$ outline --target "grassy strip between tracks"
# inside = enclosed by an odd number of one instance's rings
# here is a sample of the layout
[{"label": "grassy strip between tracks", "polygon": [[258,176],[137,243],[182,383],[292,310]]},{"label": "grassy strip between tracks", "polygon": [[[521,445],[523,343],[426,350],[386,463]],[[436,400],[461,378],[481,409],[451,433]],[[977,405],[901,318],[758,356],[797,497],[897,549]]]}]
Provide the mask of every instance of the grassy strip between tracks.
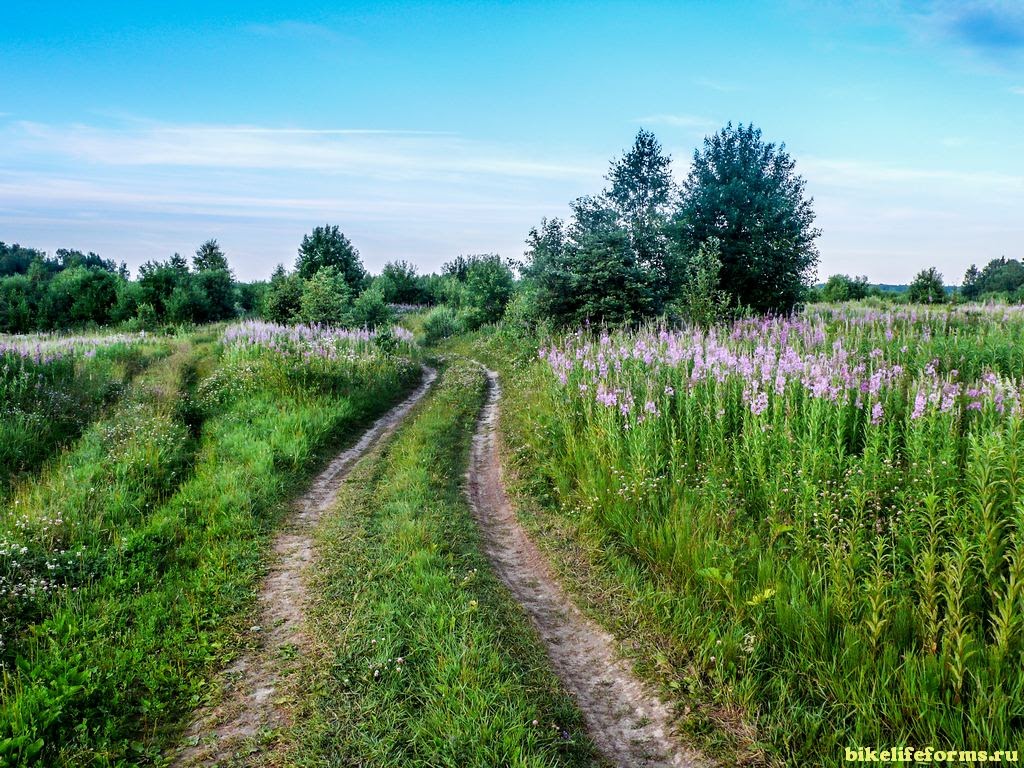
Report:
[{"label": "grassy strip between tracks", "polygon": [[318,649],[296,686],[305,692],[296,716],[289,764],[308,766],[344,765],[401,766],[554,766],[591,765],[593,754],[577,711],[549,669],[539,641],[519,607],[490,572],[461,486],[475,420],[485,396],[485,377],[475,365],[459,361],[446,369],[437,387],[379,459],[365,460],[349,480],[336,513],[326,520],[320,531],[318,569],[313,588],[317,600],[311,618]]}]

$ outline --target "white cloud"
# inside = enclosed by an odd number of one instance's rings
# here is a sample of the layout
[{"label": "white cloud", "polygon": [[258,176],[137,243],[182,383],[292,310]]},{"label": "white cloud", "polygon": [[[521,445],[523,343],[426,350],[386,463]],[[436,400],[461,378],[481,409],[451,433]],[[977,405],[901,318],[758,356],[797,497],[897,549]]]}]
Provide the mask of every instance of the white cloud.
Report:
[{"label": "white cloud", "polygon": [[399,180],[430,177],[449,179],[468,176],[549,179],[588,179],[594,177],[595,165],[535,153],[531,155],[519,148],[470,141],[450,134],[356,129],[320,130],[250,126],[135,124],[113,128],[76,124],[58,126],[20,120],[0,129],[0,144],[15,159],[30,154],[106,166],[151,166],[235,169],[283,169]]}]

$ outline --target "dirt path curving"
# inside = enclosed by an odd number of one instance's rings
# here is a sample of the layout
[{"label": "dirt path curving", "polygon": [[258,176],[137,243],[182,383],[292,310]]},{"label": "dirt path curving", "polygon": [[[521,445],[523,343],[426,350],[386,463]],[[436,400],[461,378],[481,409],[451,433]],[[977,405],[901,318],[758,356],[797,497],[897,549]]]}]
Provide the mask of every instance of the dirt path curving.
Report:
[{"label": "dirt path curving", "polygon": [[518,521],[505,492],[501,472],[497,431],[498,404],[501,390],[496,372],[486,370],[490,390],[474,437],[467,479],[467,494],[483,535],[485,551],[501,579],[526,611],[545,644],[553,668],[575,700],[585,718],[592,740],[605,757],[622,768],[711,766],[697,751],[684,748],[671,733],[671,710],[636,677],[629,666],[616,652],[616,642],[608,633],[580,612],[562,589],[544,557]]},{"label": "dirt path curving", "polygon": [[335,501],[341,484],[355,463],[379,443],[392,435],[412,408],[428,391],[437,375],[436,370],[424,366],[423,380],[410,396],[371,425],[354,445],[339,454],[313,482],[305,494],[294,503],[294,511],[273,543],[273,562],[259,593],[261,624],[251,629],[258,638],[256,647],[243,655],[223,671],[224,697],[217,705],[197,712],[173,761],[175,767],[221,765],[231,760],[240,747],[267,731],[285,725],[283,711],[276,699],[283,677],[305,642],[302,630],[303,610],[307,597],[304,573],[314,557],[313,531],[321,516]]}]

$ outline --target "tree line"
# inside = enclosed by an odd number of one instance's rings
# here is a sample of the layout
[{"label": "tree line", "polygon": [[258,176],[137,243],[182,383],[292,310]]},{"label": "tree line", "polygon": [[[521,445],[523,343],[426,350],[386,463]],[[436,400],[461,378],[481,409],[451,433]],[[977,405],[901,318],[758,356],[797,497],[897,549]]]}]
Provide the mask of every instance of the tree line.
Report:
[{"label": "tree line", "polygon": [[201,244],[189,262],[179,255],[143,264],[135,281],[126,268],[92,253],[61,249],[52,257],[34,249],[0,243],[0,332],[13,333],[121,323],[141,328],[163,324],[204,323],[250,314],[281,323],[319,323],[351,327],[373,327],[389,322],[400,305],[435,305],[423,325],[429,336],[439,337],[499,320],[508,309],[515,323],[570,326],[588,322],[633,323],[655,315],[705,324],[739,313],[787,313],[804,302],[857,300],[872,296],[927,303],[988,297],[1024,302],[1024,266],[1015,259],[997,258],[980,270],[972,264],[958,292],[949,292],[936,268],[923,269],[901,295],[884,291],[861,276],[833,275],[821,286],[812,285],[819,259],[813,202],[784,144],[767,143],[756,126],[729,123],[694,151],[688,176],[678,184],[671,173],[671,159],[652,132],[640,130],[630,149],[610,163],[605,189],[571,202],[569,219],[545,218],[528,233],[524,258],[513,262],[491,254],[460,256],[445,264],[440,273],[420,275],[412,263],[402,260],[387,263],[378,276],[368,274],[354,245],[337,225],[318,226],[303,237],[292,269],[279,264],[268,282],[239,283],[216,239]]}]

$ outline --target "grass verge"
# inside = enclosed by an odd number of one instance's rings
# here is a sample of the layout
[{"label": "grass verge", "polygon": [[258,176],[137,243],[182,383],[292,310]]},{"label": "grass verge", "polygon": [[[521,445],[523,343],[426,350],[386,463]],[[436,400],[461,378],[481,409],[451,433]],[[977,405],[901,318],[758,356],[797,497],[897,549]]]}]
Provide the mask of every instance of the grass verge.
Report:
[{"label": "grass verge", "polygon": [[266,544],[281,516],[287,496],[316,468],[320,458],[400,398],[416,381],[420,372],[414,362],[367,353],[362,367],[346,358],[324,360],[316,382],[295,375],[308,369],[301,355],[291,360],[279,351],[254,347],[220,357],[217,344],[207,343],[195,354],[173,356],[152,372],[139,396],[130,399],[108,423],[97,424],[54,473],[44,473],[37,487],[23,488],[21,510],[1,534],[0,568],[25,577],[23,551],[35,553],[30,565],[40,570],[69,560],[59,579],[27,601],[14,594],[12,605],[27,613],[11,643],[0,683],[0,766],[131,766],[158,763],[163,749],[176,736],[184,717],[202,700],[211,670],[233,658],[244,641],[241,631],[263,574]]}]

